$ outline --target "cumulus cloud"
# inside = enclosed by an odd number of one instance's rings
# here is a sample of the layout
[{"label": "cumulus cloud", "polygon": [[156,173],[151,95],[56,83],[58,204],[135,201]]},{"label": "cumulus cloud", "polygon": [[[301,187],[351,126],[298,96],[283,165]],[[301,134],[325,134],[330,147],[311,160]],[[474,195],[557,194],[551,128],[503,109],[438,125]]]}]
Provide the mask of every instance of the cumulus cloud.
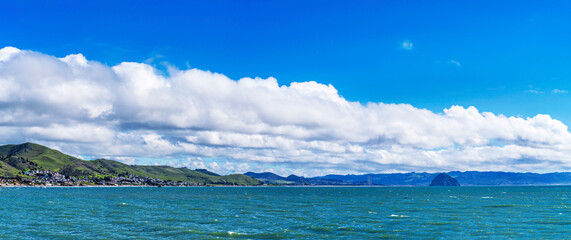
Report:
[{"label": "cumulus cloud", "polygon": [[351,102],[341,97],[334,86],[313,82],[293,82],[289,86],[279,85],[275,78],[245,78],[234,80],[222,74],[195,69],[181,70],[172,67],[164,74],[147,64],[126,62],[110,67],[94,61],[88,61],[81,53],[59,58],[36,52],[7,47],[0,49],[0,143],[36,142],[60,149],[71,154],[112,158],[134,165],[136,158],[170,159],[162,163],[180,167],[201,168],[227,173],[278,168],[276,172],[288,172],[308,176],[332,173],[469,170],[554,171],[571,169],[571,136],[565,124],[546,115],[523,118],[478,111],[475,107],[452,106],[438,113],[404,104],[368,103]]}]

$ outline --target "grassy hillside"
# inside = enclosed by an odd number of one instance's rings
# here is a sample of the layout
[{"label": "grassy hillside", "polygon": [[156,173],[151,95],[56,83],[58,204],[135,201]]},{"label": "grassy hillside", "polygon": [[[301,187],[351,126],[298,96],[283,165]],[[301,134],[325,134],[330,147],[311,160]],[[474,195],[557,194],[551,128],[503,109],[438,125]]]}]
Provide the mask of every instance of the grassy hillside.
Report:
[{"label": "grassy hillside", "polygon": [[258,185],[260,182],[253,178],[240,174],[224,176],[217,176],[208,172],[196,171],[185,168],[176,168],[168,166],[147,166],[127,165],[116,161],[101,159],[89,161],[85,161],[62,153],[56,150],[51,149],[41,145],[30,143],[0,146],[0,175],[14,177],[20,175],[20,171],[38,169],[49,170],[59,172],[67,176],[92,176],[103,177],[110,176],[114,177],[125,174],[131,174],[143,177],[148,177],[165,180],[180,181],[194,183],[213,184],[236,185]]}]

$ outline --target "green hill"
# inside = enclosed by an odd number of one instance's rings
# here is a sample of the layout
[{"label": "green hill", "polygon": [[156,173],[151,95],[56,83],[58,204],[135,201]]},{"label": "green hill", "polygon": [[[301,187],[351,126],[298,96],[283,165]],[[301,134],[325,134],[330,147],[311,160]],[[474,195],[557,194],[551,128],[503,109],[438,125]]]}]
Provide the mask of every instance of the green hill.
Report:
[{"label": "green hill", "polygon": [[240,174],[221,176],[192,170],[185,168],[176,168],[168,166],[150,166],[128,165],[112,160],[101,159],[89,161],[79,159],[41,145],[30,143],[15,145],[8,145],[0,146],[0,175],[10,177],[23,176],[22,171],[31,170],[48,170],[62,173],[67,176],[79,177],[84,176],[109,177],[116,177],[122,175],[130,174],[142,177],[149,177],[164,180],[179,181],[193,183],[209,184],[232,185],[259,185],[260,182],[248,176]]}]

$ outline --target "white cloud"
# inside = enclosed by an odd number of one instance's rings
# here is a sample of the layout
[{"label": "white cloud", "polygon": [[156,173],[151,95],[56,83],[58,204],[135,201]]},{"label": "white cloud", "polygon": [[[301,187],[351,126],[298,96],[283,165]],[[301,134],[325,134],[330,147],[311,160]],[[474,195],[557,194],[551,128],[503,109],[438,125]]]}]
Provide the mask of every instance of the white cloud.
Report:
[{"label": "white cloud", "polygon": [[568,90],[554,89],[550,92],[553,94],[567,94],[569,91]]},{"label": "white cloud", "polygon": [[113,140],[115,136],[115,131],[104,126],[92,124],[79,124],[69,125],[53,124],[46,126],[31,126],[23,128],[22,134],[37,139],[56,141],[84,142],[91,143],[99,143]]},{"label": "white cloud", "polygon": [[220,169],[219,165],[215,162],[212,162],[208,164],[208,168],[214,171],[216,171],[220,170]]},{"label": "white cloud", "polygon": [[191,169],[207,169],[206,164],[205,164],[203,159],[199,157],[192,158],[188,157],[190,158],[187,158],[188,163],[187,167]]},{"label": "white cloud", "polygon": [[5,61],[9,60],[12,56],[20,52],[20,50],[16,48],[12,47],[5,47],[1,49],[0,50],[0,61]]},{"label": "white cloud", "polygon": [[[81,53],[59,58],[35,52],[4,47],[0,52],[0,143],[14,143],[32,141],[60,149],[71,154],[91,156],[106,156],[132,164],[139,158],[162,158],[173,157],[171,165],[225,172],[236,172],[280,166],[276,171],[308,175],[336,173],[461,170],[559,171],[571,169],[571,138],[567,126],[547,115],[538,115],[530,118],[512,117],[486,112],[480,112],[474,107],[453,106],[438,113],[404,104],[368,103],[364,104],[345,100],[333,86],[312,82],[294,82],[288,86],[280,85],[275,78],[243,78],[235,81],[224,75],[196,69],[182,70],[171,68],[167,74],[161,74],[151,66],[141,63],[124,63],[111,67],[86,59]],[[205,162],[202,157],[223,160]],[[256,167],[257,163],[267,167]]]},{"label": "white cloud", "polygon": [[543,91],[542,91],[534,89],[529,89],[524,92],[529,93],[538,94],[542,94],[545,92]]},{"label": "white cloud", "polygon": [[136,163],[136,159],[132,157],[124,157],[118,156],[115,156],[111,157],[107,157],[107,159],[112,158],[114,160],[119,161],[126,164],[131,165],[137,164]]},{"label": "white cloud", "polygon": [[401,42],[401,47],[406,50],[412,50],[413,48],[413,43],[409,40],[408,39]]},{"label": "white cloud", "polygon": [[454,65],[458,67],[461,67],[461,63],[455,60],[449,60],[448,63]]}]

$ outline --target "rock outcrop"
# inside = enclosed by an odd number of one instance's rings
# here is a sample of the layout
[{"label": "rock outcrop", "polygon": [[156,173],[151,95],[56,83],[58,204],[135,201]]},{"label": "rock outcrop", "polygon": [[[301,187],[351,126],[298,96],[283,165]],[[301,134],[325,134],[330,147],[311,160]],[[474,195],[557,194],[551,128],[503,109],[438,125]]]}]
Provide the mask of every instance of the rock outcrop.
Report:
[{"label": "rock outcrop", "polygon": [[450,176],[444,173],[441,173],[435,177],[432,181],[430,185],[431,186],[460,186],[459,182],[457,180]]}]

